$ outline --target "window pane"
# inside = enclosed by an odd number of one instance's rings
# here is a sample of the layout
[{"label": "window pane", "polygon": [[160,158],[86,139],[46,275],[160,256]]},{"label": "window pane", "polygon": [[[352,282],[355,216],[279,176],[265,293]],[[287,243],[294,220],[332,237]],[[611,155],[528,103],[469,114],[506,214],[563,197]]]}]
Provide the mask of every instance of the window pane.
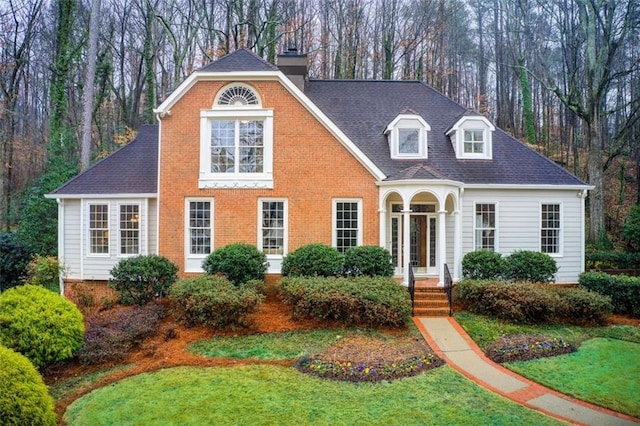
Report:
[{"label": "window pane", "polygon": [[540,246],[543,253],[560,253],[560,204],[541,204],[541,227]]},{"label": "window pane", "polygon": [[280,255],[284,255],[284,246],[285,224],[284,201],[264,201],[262,204],[262,231],[261,235],[262,241],[262,249],[265,254]]},{"label": "window pane", "polygon": [[109,254],[109,221],[108,204],[102,204],[100,205],[89,205],[89,229],[90,249],[90,253],[95,254]]},{"label": "window pane", "polygon": [[496,226],[495,219],[495,204],[485,203],[487,204],[476,204],[475,209],[475,249],[478,250],[482,249],[487,250],[495,250],[495,230]]},{"label": "window pane", "polygon": [[343,253],[350,248],[358,245],[358,239],[360,230],[358,226],[358,216],[359,214],[357,202],[336,202],[336,220],[335,224],[336,230],[336,240],[335,245],[338,250]]},{"label": "window pane", "polygon": [[399,153],[404,154],[419,154],[419,130],[415,129],[398,129],[399,143]]},{"label": "window pane", "polygon": [[484,136],[482,130],[465,130],[463,143],[464,149],[464,153],[477,153],[481,154],[484,150]]},{"label": "window pane", "polygon": [[211,202],[207,201],[191,201],[189,204],[189,254],[209,254],[211,250]]},{"label": "window pane", "polygon": [[120,205],[120,254],[139,254],[139,205]]}]

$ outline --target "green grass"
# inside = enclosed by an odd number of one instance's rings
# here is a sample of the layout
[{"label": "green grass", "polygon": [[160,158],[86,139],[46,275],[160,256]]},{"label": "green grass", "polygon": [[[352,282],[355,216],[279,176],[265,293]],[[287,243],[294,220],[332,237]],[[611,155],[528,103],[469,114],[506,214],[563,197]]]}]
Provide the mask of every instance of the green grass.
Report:
[{"label": "green grass", "polygon": [[195,354],[211,357],[244,358],[254,358],[264,360],[281,360],[297,358],[314,354],[322,351],[346,336],[361,335],[381,337],[382,334],[374,330],[352,329],[320,329],[315,330],[288,332],[232,337],[217,337],[196,342],[188,346],[187,350]]},{"label": "green grass", "polygon": [[61,400],[68,396],[69,396],[84,388],[90,387],[104,377],[114,372],[128,369],[134,367],[134,364],[128,364],[126,365],[122,365],[71,378],[60,382],[57,382],[48,387],[51,395],[56,402]]},{"label": "green grass", "polygon": [[561,324],[529,325],[514,324],[466,312],[456,313],[456,319],[475,342],[483,349],[500,336],[511,334],[540,334],[559,337],[575,344],[580,344],[578,352],[560,356],[522,362],[506,363],[504,366],[525,377],[549,387],[582,400],[634,416],[640,416],[640,403],[637,398],[640,393],[640,328],[628,326],[584,327]]},{"label": "green grass", "polygon": [[503,424],[537,425],[560,424],[553,419],[499,397],[479,387],[448,367],[442,367],[418,376],[392,382],[358,384],[330,381],[304,375],[291,368],[261,365],[227,368],[209,368],[179,367],[135,376],[95,391],[75,401],[68,409],[65,418],[69,425],[166,425],[241,424],[270,425],[274,424],[319,425],[347,424],[362,425],[378,424],[391,425],[456,424],[494,425]]},{"label": "green grass", "polygon": [[558,391],[595,404],[637,417],[640,417],[640,362],[640,344],[604,338],[595,338],[584,342],[577,352],[561,356],[539,359],[530,361],[505,364],[506,367],[528,378]]},{"label": "green grass", "polygon": [[636,343],[640,343],[640,328],[629,326],[585,327],[563,324],[545,324],[537,325],[515,324],[485,316],[478,315],[467,312],[460,312],[455,314],[455,318],[472,339],[483,349],[502,335],[517,334],[542,334],[554,337],[560,337],[567,341],[578,344],[582,341],[596,337],[603,337],[622,340]]}]

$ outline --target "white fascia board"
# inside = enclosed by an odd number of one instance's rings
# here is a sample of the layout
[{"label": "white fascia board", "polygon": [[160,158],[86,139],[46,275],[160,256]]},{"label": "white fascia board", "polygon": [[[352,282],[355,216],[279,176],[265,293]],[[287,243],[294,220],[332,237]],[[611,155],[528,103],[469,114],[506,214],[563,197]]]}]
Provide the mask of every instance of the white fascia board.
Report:
[{"label": "white fascia board", "polygon": [[159,194],[155,193],[142,193],[132,194],[128,193],[124,194],[107,194],[101,193],[99,194],[45,194],[45,198],[58,200],[65,199],[130,199],[153,198],[157,198]]},{"label": "white fascia board", "polygon": [[464,184],[464,189],[528,189],[551,190],[591,190],[595,188],[593,185],[565,185],[543,184]]},{"label": "white fascia board", "polygon": [[280,82],[314,117],[349,151],[378,181],[387,177],[342,131],[338,126],[334,123],[287,77],[280,71],[254,71],[232,72],[201,72],[195,71],[154,111],[159,117],[170,113],[170,108],[196,83],[200,81],[266,81],[271,80]]},{"label": "white fascia board", "polygon": [[405,186],[426,185],[446,185],[458,187],[463,187],[463,183],[458,181],[441,179],[440,180],[428,179],[408,179],[406,180],[380,181],[375,183],[380,187],[401,187]]},{"label": "white fascia board", "polygon": [[495,131],[495,127],[491,121],[484,116],[480,115],[467,115],[460,118],[445,134],[449,134],[454,131],[458,130],[462,124],[466,121],[473,120],[479,120],[483,122],[487,127],[490,131]]}]

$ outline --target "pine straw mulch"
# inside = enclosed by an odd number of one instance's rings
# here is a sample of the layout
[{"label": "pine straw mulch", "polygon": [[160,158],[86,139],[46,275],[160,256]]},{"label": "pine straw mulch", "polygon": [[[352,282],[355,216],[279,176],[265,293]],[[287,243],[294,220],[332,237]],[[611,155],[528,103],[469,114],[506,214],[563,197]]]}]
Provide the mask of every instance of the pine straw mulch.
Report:
[{"label": "pine straw mulch", "polygon": [[[115,370],[99,380],[58,401],[55,407],[60,422],[67,408],[73,401],[95,389],[105,386],[128,377],[165,368],[181,366],[216,367],[263,364],[293,367],[297,360],[275,361],[267,361],[252,359],[208,358],[190,353],[186,349],[189,344],[199,340],[219,336],[233,336],[326,328],[339,328],[340,324],[325,321],[298,319],[292,321],[290,308],[281,302],[275,294],[268,294],[258,311],[250,317],[250,326],[245,329],[230,330],[215,330],[203,327],[195,327],[187,328],[175,322],[171,315],[164,318],[155,336],[145,340],[140,347],[134,350],[123,361],[93,365],[84,365],[75,360],[59,366],[49,367],[43,371],[45,382],[49,385],[122,365],[131,365],[131,368]],[[356,362],[387,361],[392,363],[419,353],[429,349],[423,341],[408,341],[399,345],[399,339],[394,339],[392,345],[383,339],[350,337],[342,339],[336,346],[331,348],[331,355]],[[385,335],[398,336],[407,330],[381,330]],[[129,309],[122,306],[114,309]],[[86,316],[94,312],[85,312]]]}]

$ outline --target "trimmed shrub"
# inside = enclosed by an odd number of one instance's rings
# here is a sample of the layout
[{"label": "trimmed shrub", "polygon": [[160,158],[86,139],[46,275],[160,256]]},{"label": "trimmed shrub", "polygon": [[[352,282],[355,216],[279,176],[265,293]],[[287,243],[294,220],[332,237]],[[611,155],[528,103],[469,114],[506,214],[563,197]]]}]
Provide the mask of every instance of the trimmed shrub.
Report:
[{"label": "trimmed shrub", "polygon": [[378,276],[389,277],[393,276],[394,268],[391,255],[388,250],[378,246],[357,246],[346,251],[344,259],[344,269],[346,274],[350,276]]},{"label": "trimmed shrub", "polygon": [[157,333],[159,323],[166,314],[166,309],[160,304],[150,304],[142,307],[137,306],[126,310],[110,310],[97,313],[87,319],[87,329],[84,346],[78,355],[81,362],[85,364],[95,364],[110,361],[119,361],[125,358],[130,351],[140,346],[144,339]]},{"label": "trimmed shrub", "polygon": [[640,318],[640,277],[631,277],[623,275],[611,275],[599,272],[587,272],[580,275],[579,280],[580,287],[596,292],[602,295],[610,297],[613,307],[613,312],[623,314],[629,314]]},{"label": "trimmed shrub", "polygon": [[113,288],[119,295],[121,303],[127,305],[137,304],[141,306],[147,304],[156,297],[162,297],[177,279],[177,275],[178,267],[168,259],[164,257],[156,255],[142,255],[121,260],[110,272],[112,277],[109,282],[109,286]]},{"label": "trimmed shrub", "polygon": [[301,317],[310,317],[323,320],[333,320],[342,322],[348,325],[384,326],[403,326],[410,317],[411,309],[411,304],[408,292],[393,279],[384,277],[360,277],[354,278],[332,277],[326,278],[318,277],[296,278],[286,278],[281,281],[281,296],[284,302],[292,306],[294,318]]},{"label": "trimmed shrub", "polygon": [[464,278],[476,280],[493,280],[498,279],[504,274],[506,267],[506,262],[500,253],[488,250],[478,250],[476,251],[467,253],[462,260],[462,272]]},{"label": "trimmed shrub", "polygon": [[37,368],[63,361],[71,357],[81,348],[83,343],[84,327],[82,314],[74,304],[58,294],[39,286],[25,285],[8,290],[0,295],[0,343],[26,356]]},{"label": "trimmed shrub", "polygon": [[556,262],[552,257],[545,253],[523,250],[519,250],[514,252],[506,258],[506,278],[515,281],[522,281],[536,283],[549,283],[555,281],[555,274],[558,270]]},{"label": "trimmed shrub", "polygon": [[535,359],[560,355],[575,352],[577,349],[572,343],[564,341],[562,338],[539,335],[510,335],[501,337],[486,347],[485,353],[489,359],[497,363],[524,361]]},{"label": "trimmed shrub", "polygon": [[15,233],[0,233],[0,292],[16,286],[22,284],[22,280],[25,274],[27,266],[32,258],[32,252],[26,245],[18,241]]},{"label": "trimmed shrub", "polygon": [[457,283],[454,288],[454,295],[455,301],[461,304],[466,309],[471,309],[471,303],[479,299],[484,289],[484,285],[492,281],[484,280],[474,280],[466,279]]},{"label": "trimmed shrub", "polygon": [[188,326],[201,325],[210,327],[243,326],[248,324],[247,316],[258,308],[264,297],[249,285],[237,288],[226,278],[222,276],[199,276],[201,277],[182,279],[175,283],[170,292],[170,298],[176,306],[179,319]]},{"label": "trimmed shrub", "polygon": [[207,257],[203,263],[202,268],[209,274],[222,274],[234,284],[238,286],[251,280],[264,280],[266,270],[268,265],[265,254],[261,252],[254,246],[242,243],[234,243],[216,250]]},{"label": "trimmed shrub", "polygon": [[315,276],[328,277],[341,275],[344,267],[344,256],[335,248],[325,245],[317,243],[313,243],[300,247],[294,251],[285,256],[282,263],[282,276],[288,276],[297,277],[304,276],[308,277]]},{"label": "trimmed shrub", "polygon": [[0,423],[4,425],[56,425],[56,418],[53,401],[43,380],[34,366],[22,355],[0,345]]},{"label": "trimmed shrub", "polygon": [[557,317],[566,319],[566,321],[575,323],[600,324],[605,324],[608,316],[612,313],[613,307],[611,302],[611,298],[583,288],[576,288],[564,289],[560,288],[556,290],[561,299],[561,302],[556,309],[556,313]]},{"label": "trimmed shrub", "polygon": [[57,258],[50,256],[39,256],[30,261],[26,269],[27,278],[26,282],[29,284],[42,286],[56,292],[59,292],[59,278],[62,269]]}]

